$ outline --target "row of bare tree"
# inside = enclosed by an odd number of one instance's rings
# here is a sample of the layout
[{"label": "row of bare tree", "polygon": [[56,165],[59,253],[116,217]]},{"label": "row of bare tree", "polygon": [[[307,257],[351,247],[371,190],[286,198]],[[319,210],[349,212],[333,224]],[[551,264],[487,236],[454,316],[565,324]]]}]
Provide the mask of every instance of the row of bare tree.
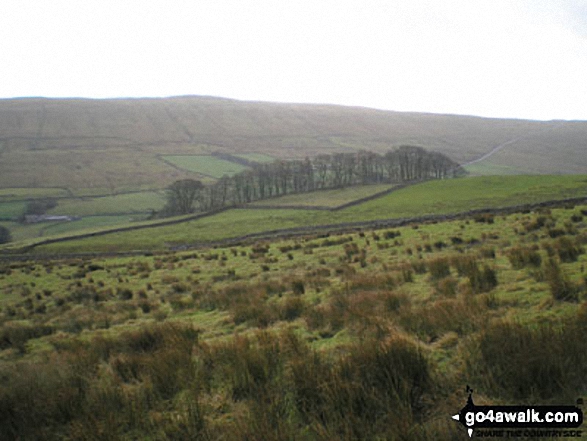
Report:
[{"label": "row of bare tree", "polygon": [[349,153],[324,154],[302,160],[278,161],[267,164],[257,164],[252,168],[230,177],[226,175],[210,186],[205,186],[198,181],[189,179],[176,182],[169,187],[167,207],[163,210],[163,215],[185,214],[195,211],[207,211],[282,195],[309,192],[317,190],[342,188],[356,185],[380,183],[400,183],[430,179],[442,179],[454,176],[460,169],[458,164],[443,154],[436,152],[430,152],[420,147],[404,146],[395,150],[391,150],[383,155],[368,151]]}]

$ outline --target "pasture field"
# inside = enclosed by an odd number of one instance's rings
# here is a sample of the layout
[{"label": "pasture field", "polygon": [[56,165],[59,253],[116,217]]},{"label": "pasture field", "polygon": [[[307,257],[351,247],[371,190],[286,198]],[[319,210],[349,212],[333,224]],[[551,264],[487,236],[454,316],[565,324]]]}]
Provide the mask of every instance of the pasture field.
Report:
[{"label": "pasture field", "polygon": [[11,230],[14,241],[28,240],[49,235],[72,233],[82,230],[110,227],[115,225],[119,226],[146,219],[153,210],[158,211],[165,205],[165,196],[163,191],[152,191],[148,192],[137,192],[106,196],[77,198],[73,197],[57,199],[58,205],[46,214],[77,216],[84,217],[80,220],[68,222],[29,224],[23,224],[13,221],[25,212],[26,201],[22,200],[7,202],[0,202],[0,221],[4,220],[3,225]]},{"label": "pasture field", "polygon": [[106,196],[87,198],[71,198],[59,200],[57,207],[49,211],[50,214],[68,215],[75,216],[93,216],[122,214],[141,213],[149,213],[153,210],[158,211],[165,205],[165,195],[163,191],[152,191],[150,192],[140,192],[128,193],[110,196]]},{"label": "pasture field", "polygon": [[0,224],[8,228],[11,232],[12,237],[15,242],[24,245],[29,244],[48,236],[55,237],[73,234],[88,233],[114,227],[119,227],[126,224],[140,222],[145,220],[146,214],[129,214],[127,215],[117,215],[87,216],[80,219],[70,221],[48,222],[42,222],[29,224],[25,224],[17,222],[0,222]]},{"label": "pasture field", "polygon": [[262,163],[269,163],[273,162],[277,159],[273,157],[266,154],[260,153],[244,153],[240,154],[235,154],[234,156],[248,160],[253,162]]},{"label": "pasture field", "polygon": [[13,201],[11,202],[6,202],[0,203],[0,220],[11,220],[17,218],[24,213],[26,202],[22,201]]},{"label": "pasture field", "polygon": [[431,181],[408,187],[374,200],[341,211],[344,215],[355,216],[366,219],[409,217],[425,214],[443,214],[485,208],[500,207],[532,203],[548,200],[587,196],[587,175],[541,176],[521,176],[495,176],[463,178],[438,181]]},{"label": "pasture field", "polygon": [[49,236],[88,231],[93,231],[107,227],[118,226],[145,220],[145,214],[129,214],[127,215],[106,215],[88,216],[81,219],[67,222],[45,223],[42,232],[42,236]]},{"label": "pasture field", "polygon": [[28,241],[41,236],[42,235],[42,231],[46,224],[36,223],[38,224],[23,224],[18,222],[10,221],[4,221],[0,220],[0,225],[1,225],[9,229],[12,239],[14,243],[24,243]]},{"label": "pasture field", "polygon": [[218,179],[225,175],[231,176],[247,169],[245,166],[209,155],[167,155],[160,157],[164,160],[182,169],[202,175]]},{"label": "pasture field", "polygon": [[60,188],[0,188],[0,202],[19,200],[37,199],[46,198],[55,198],[66,197],[70,195],[66,189]]},{"label": "pasture field", "polygon": [[516,175],[523,174],[520,169],[513,166],[503,165],[499,165],[491,163],[489,159],[476,163],[463,167],[472,176],[485,176],[508,175]]},{"label": "pasture field", "polygon": [[394,186],[390,184],[379,184],[375,185],[354,186],[342,189],[323,190],[300,194],[293,194],[264,200],[256,201],[250,204],[252,206],[296,206],[323,207],[334,208],[357,200],[362,199],[387,190]]},{"label": "pasture field", "polygon": [[231,238],[253,233],[289,228],[335,224],[351,222],[406,218],[430,214],[446,214],[462,212],[478,208],[491,208],[583,196],[587,194],[587,177],[583,175],[566,176],[522,176],[476,177],[427,182],[411,186],[373,200],[335,212],[285,209],[233,209],[211,216],[177,225],[156,227],[156,231],[149,229],[124,232],[84,239],[51,244],[38,247],[38,252],[74,252],[77,248],[90,251],[115,250],[163,249],[170,245],[194,244]]},{"label": "pasture field", "polygon": [[465,385],[472,386],[477,404],[572,404],[587,392],[584,379],[587,374],[587,271],[587,205],[394,228],[252,243],[248,245],[131,257],[0,262],[0,431],[6,439],[96,439],[183,439],[230,440],[254,439],[347,440],[365,439],[456,440],[468,438],[463,427],[450,419],[466,403]]}]

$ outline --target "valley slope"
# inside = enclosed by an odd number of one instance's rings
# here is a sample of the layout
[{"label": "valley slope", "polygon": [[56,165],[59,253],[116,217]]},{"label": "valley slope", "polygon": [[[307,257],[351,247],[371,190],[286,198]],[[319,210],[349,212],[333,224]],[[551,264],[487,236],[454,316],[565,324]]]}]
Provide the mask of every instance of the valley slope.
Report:
[{"label": "valley slope", "polygon": [[587,169],[587,158],[584,154],[587,136],[587,122],[557,121],[546,122],[398,112],[340,106],[249,102],[207,97],[177,97],[160,99],[114,99],[106,100],[37,98],[0,100],[0,187],[63,187],[79,193],[106,194],[139,189],[164,187],[175,180],[188,176],[206,178],[165,160],[164,155],[209,155],[213,153],[249,153],[264,154],[274,158],[296,158],[323,153],[364,149],[381,152],[403,144],[420,145],[446,154],[460,163],[469,163],[501,147],[493,154],[471,166],[473,171],[483,174],[539,173],[543,174],[584,173]]}]

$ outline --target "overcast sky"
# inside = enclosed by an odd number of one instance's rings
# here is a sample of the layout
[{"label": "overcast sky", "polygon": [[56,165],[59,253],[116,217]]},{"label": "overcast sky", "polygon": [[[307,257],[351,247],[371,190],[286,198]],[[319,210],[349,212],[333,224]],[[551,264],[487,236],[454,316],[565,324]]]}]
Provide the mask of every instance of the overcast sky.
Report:
[{"label": "overcast sky", "polygon": [[250,100],[356,105],[384,109],[539,119],[587,119],[587,0],[289,0],[185,0],[0,0],[0,97],[40,96],[55,97],[132,97],[186,95],[208,95]]}]

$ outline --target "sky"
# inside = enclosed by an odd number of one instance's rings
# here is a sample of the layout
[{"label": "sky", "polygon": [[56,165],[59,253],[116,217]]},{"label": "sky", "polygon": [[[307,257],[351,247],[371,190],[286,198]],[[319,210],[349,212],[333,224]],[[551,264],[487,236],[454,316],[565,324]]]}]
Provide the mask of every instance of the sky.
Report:
[{"label": "sky", "polygon": [[104,98],[119,97],[159,97],[185,95],[205,95],[259,101],[336,104],[402,111],[460,114],[507,118],[587,120],[587,0],[195,0],[0,0],[0,98],[35,96]]}]

